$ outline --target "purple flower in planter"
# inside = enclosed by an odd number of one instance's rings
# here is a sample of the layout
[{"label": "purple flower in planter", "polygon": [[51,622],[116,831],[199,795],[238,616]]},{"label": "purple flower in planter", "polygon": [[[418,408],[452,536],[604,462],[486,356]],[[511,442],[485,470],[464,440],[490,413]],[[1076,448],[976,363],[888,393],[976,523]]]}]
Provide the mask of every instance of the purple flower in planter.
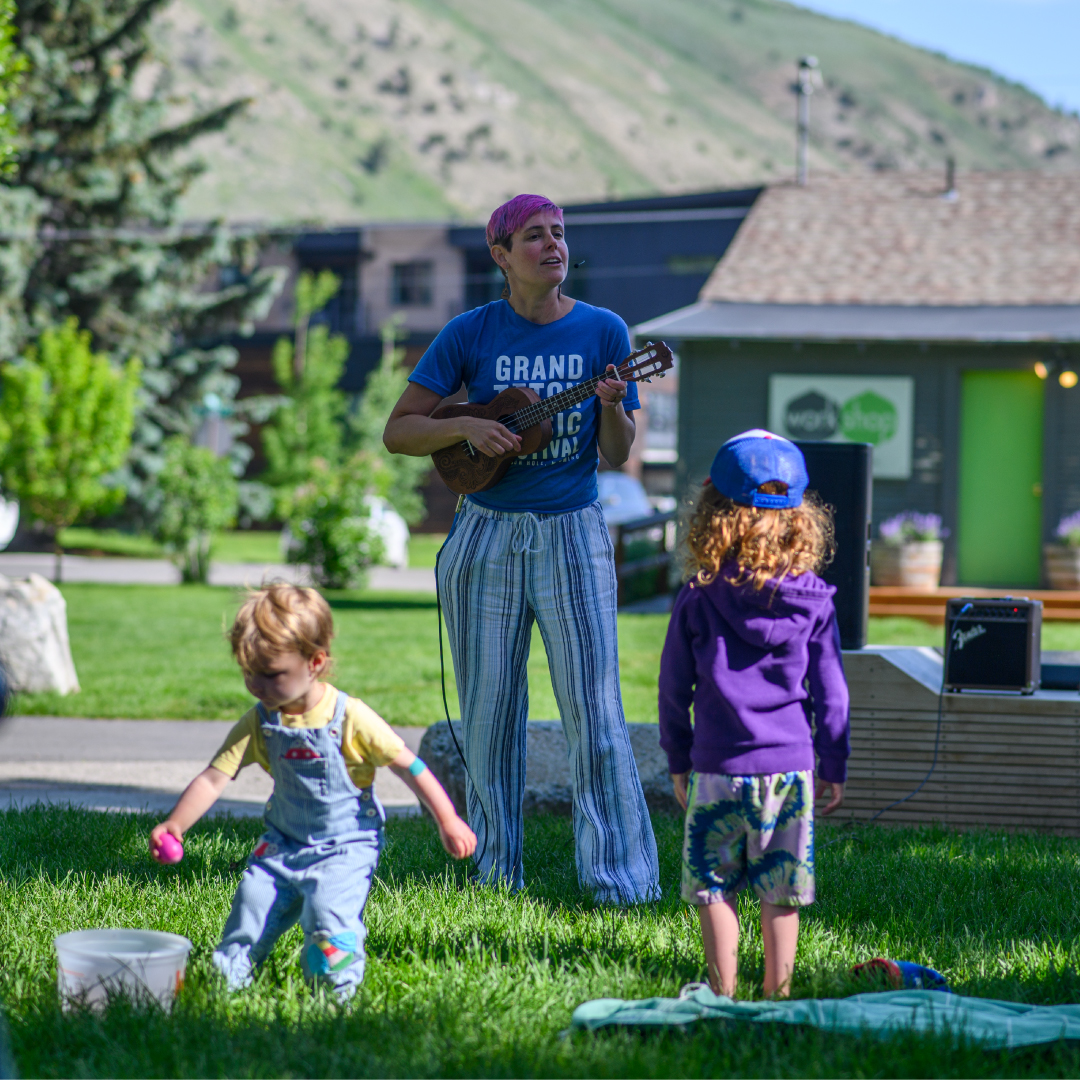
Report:
[{"label": "purple flower in planter", "polygon": [[1055,531],[1056,537],[1069,547],[1080,547],[1080,510],[1062,518]]},{"label": "purple flower in planter", "polygon": [[949,531],[943,527],[940,515],[930,513],[924,514],[912,511],[905,511],[881,522],[879,526],[879,537],[888,544],[898,546],[906,543],[939,540],[943,539],[949,535]]}]

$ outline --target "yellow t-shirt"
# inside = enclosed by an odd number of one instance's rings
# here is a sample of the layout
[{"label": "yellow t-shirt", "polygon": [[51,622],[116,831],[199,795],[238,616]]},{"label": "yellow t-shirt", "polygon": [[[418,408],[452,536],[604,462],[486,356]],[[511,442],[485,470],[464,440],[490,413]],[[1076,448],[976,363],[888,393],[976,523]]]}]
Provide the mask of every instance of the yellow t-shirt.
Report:
[{"label": "yellow t-shirt", "polygon": [[[374,781],[376,767],[388,764],[400,754],[405,745],[403,741],[384,720],[360,699],[349,697],[345,708],[341,746],[347,769],[354,784],[359,788],[369,787]],[[212,760],[211,765],[233,778],[246,766],[255,763],[270,773],[269,758],[256,707],[252,707],[232,728],[222,746]],[[300,714],[280,714],[281,724],[286,727],[315,729],[325,726],[332,720],[339,691],[325,683],[326,690],[320,702],[310,711]]]}]

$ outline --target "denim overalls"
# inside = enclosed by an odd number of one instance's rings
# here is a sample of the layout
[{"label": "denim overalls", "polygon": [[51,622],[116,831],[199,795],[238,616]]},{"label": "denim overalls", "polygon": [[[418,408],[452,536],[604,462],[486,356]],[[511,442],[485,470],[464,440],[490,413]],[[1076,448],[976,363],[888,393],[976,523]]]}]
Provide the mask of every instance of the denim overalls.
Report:
[{"label": "denim overalls", "polygon": [[249,984],[253,970],[268,955],[279,936],[299,920],[304,936],[302,963],[306,977],[326,980],[343,997],[351,996],[363,978],[365,962],[363,913],[382,842],[385,815],[371,787],[359,791],[350,777],[340,748],[347,695],[339,691],[332,720],[320,729],[287,728],[260,703],[257,708],[275,786],[264,815],[266,831],[253,852],[237,890],[221,942],[212,957],[216,967],[224,973],[232,990]]}]

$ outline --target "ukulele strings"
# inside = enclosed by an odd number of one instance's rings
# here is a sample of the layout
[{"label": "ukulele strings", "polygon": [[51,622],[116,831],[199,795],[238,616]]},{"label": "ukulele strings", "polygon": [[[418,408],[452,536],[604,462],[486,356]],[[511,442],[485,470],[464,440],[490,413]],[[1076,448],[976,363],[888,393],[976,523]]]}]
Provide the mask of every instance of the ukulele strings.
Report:
[{"label": "ukulele strings", "polygon": [[[585,400],[594,393],[602,376],[596,376],[559,394],[540,402],[535,402],[511,414],[502,421],[504,427],[513,433],[526,430],[535,424],[562,410]],[[471,457],[475,456],[475,448],[466,440],[461,446]]]},{"label": "ukulele strings", "polygon": [[[513,413],[502,422],[512,434],[525,430],[570,406],[583,402],[594,393],[600,381],[608,377],[605,372],[547,399],[533,403]],[[640,367],[656,359],[657,353],[651,350],[647,356],[627,358],[636,362],[618,368],[616,374],[621,376],[627,381],[636,381],[635,374]],[[471,457],[475,456],[475,448],[466,440],[460,446]]]},{"label": "ukulele strings", "polygon": [[[600,381],[609,377],[605,372],[543,401],[535,402],[512,414],[504,424],[511,432],[524,430],[566,408],[584,401],[594,393]],[[620,367],[616,374],[631,382],[638,367],[657,358],[655,352],[627,367],[625,371]]]}]

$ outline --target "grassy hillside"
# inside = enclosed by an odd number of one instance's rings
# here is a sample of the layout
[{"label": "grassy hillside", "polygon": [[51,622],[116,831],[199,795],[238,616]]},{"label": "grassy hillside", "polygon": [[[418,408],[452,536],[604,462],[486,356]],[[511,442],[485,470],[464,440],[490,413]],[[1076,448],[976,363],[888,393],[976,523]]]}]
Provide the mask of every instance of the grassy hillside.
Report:
[{"label": "grassy hillside", "polygon": [[1053,111],[1024,87],[861,27],[772,0],[206,0],[176,0],[156,26],[162,63],[146,75],[166,80],[179,105],[247,93],[255,99],[247,117],[202,145],[213,167],[191,192],[186,209],[193,216],[223,213],[234,218],[346,220],[454,216],[471,219],[518,190],[538,190],[564,201],[742,185],[789,176],[793,168],[794,62],[804,52],[818,55],[826,85],[813,97],[813,167],[830,169],[935,167],[952,153],[962,168],[1080,168],[1080,119]]}]

